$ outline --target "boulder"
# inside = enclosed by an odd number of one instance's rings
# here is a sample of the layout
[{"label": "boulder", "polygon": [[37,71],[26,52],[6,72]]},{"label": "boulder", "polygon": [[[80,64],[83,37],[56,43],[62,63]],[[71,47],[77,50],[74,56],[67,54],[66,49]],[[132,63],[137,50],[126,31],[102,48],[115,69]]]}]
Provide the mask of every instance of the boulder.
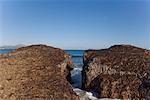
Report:
[{"label": "boulder", "polygon": [[3,100],[79,100],[79,97],[74,93],[72,88],[68,81],[70,76],[70,71],[72,68],[70,67],[71,63],[70,56],[63,51],[63,50],[44,45],[33,45],[31,46],[23,47],[15,50],[15,51],[5,54],[0,54],[0,99]]},{"label": "boulder", "polygon": [[148,74],[150,71],[150,51],[137,47],[129,45],[115,45],[107,49],[95,50],[89,50],[85,51],[84,58],[84,65],[82,73],[83,78],[83,88],[89,91],[93,91],[93,92],[97,97],[102,98],[104,97],[109,98],[125,99],[140,98],[148,98],[150,95],[149,87],[150,83],[150,74]]}]

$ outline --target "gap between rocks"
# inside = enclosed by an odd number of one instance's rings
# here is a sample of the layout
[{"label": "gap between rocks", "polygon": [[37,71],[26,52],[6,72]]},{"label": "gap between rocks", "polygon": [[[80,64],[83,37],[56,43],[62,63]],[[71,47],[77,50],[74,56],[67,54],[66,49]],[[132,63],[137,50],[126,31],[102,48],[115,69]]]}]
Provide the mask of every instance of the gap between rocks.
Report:
[{"label": "gap between rocks", "polygon": [[91,92],[86,92],[88,91],[83,90],[82,83],[83,85],[82,80],[82,72],[84,64],[83,61],[84,63],[83,58],[83,54],[82,56],[80,55],[81,56],[77,55],[79,56],[71,55],[73,57],[71,57],[73,64],[73,70],[71,72],[71,84],[73,88],[73,90],[80,98],[80,100],[98,100],[96,97],[95,98]]}]

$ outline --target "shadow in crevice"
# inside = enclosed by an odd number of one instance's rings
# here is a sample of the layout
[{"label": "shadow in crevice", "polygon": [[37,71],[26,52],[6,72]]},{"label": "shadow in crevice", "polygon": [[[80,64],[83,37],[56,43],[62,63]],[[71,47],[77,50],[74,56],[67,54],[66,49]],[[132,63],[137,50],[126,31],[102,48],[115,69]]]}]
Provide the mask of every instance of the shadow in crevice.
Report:
[{"label": "shadow in crevice", "polygon": [[139,93],[140,93],[140,97],[143,98],[147,99],[145,100],[150,100],[150,71],[145,71],[144,74],[139,75],[141,74],[137,75],[140,80],[141,80],[141,84],[138,89]]},{"label": "shadow in crevice", "polygon": [[88,85],[86,90],[92,93],[93,95],[94,96],[98,98],[100,98],[100,97],[99,93],[100,95],[102,90],[100,87],[100,83],[102,82],[102,78],[101,80],[100,75],[97,76],[97,77],[92,80],[89,86]]}]

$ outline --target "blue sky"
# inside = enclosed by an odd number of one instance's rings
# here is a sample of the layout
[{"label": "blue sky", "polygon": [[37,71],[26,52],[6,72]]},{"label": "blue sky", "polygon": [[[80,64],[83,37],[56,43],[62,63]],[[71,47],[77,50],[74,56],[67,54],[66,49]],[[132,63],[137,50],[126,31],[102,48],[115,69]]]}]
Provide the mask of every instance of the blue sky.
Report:
[{"label": "blue sky", "polygon": [[61,48],[68,49],[87,49],[91,48],[96,49],[105,48],[115,44],[130,44],[135,45],[141,47],[150,49],[150,0],[1,0],[0,3],[0,45],[10,45],[23,44],[27,45],[34,44],[45,44]]}]

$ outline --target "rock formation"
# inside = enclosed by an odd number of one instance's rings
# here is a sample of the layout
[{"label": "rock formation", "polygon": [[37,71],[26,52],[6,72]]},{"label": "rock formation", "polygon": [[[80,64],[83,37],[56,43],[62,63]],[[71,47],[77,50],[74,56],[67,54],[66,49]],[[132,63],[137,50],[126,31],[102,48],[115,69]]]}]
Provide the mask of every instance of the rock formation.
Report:
[{"label": "rock formation", "polygon": [[84,58],[84,67],[82,72],[83,76],[83,88],[89,91],[92,91],[97,97],[102,98],[107,98],[128,99],[141,99],[145,98],[146,99],[150,99],[150,51],[144,49],[129,45],[116,45],[107,49],[97,50],[89,50],[85,51]]},{"label": "rock formation", "polygon": [[0,54],[0,100],[79,100],[78,96],[74,93],[71,86],[68,82],[67,79],[69,79],[69,73],[71,69],[70,65],[71,63],[69,55],[67,54],[62,50],[55,48],[43,45],[31,45],[33,46],[23,47],[18,49],[12,52],[5,54]]}]

